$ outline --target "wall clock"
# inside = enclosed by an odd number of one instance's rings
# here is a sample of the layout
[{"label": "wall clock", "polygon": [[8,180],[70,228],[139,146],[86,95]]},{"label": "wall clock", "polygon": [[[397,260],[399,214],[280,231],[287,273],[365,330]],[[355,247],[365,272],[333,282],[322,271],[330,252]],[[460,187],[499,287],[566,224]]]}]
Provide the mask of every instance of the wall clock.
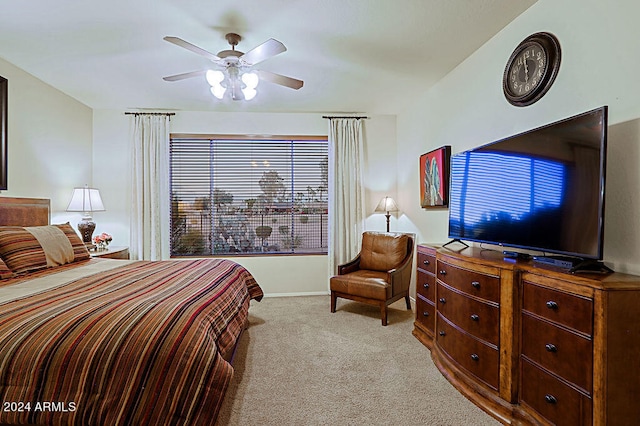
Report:
[{"label": "wall clock", "polygon": [[515,49],[507,62],[503,76],[503,89],[505,97],[514,106],[525,106],[530,105],[542,98],[552,85],[557,75],[560,66],[561,50],[559,42],[553,34],[546,32],[540,32],[531,35],[524,39]]}]

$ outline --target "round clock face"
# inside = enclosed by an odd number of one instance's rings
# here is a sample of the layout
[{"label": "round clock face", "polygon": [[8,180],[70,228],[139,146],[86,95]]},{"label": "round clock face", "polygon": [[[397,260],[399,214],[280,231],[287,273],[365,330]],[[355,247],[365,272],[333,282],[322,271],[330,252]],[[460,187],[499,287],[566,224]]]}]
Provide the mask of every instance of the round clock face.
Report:
[{"label": "round clock face", "polygon": [[513,63],[509,71],[509,85],[511,92],[518,96],[523,96],[533,91],[540,83],[545,73],[545,68],[547,64],[547,56],[542,46],[537,43],[532,43],[526,47],[517,54]]},{"label": "round clock face", "polygon": [[507,62],[503,77],[503,88],[505,96],[510,103],[516,106],[524,106],[529,105],[537,101],[548,91],[556,77],[560,63],[560,46],[555,36],[549,33],[537,33],[528,37],[518,45]]}]

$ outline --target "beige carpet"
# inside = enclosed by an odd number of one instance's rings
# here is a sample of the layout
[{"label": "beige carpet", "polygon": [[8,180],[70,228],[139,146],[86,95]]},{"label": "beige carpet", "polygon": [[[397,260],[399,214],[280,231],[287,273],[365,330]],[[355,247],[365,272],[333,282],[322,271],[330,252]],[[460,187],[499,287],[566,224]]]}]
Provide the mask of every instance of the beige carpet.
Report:
[{"label": "beige carpet", "polygon": [[390,307],[387,327],[381,327],[378,308],[339,299],[336,313],[330,314],[330,296],[308,296],[310,297],[266,298],[261,303],[253,302],[250,311],[250,326],[244,335],[235,358],[235,375],[218,419],[218,425],[449,425],[493,425],[500,424],[462,396],[442,376],[432,362],[429,351],[411,334],[413,327],[413,313],[406,310],[403,299]]}]

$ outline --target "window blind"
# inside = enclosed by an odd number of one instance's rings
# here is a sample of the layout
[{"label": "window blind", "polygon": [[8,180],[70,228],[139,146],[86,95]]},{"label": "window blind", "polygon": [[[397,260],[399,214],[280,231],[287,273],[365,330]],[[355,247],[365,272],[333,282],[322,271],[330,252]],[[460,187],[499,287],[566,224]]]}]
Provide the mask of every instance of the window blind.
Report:
[{"label": "window blind", "polygon": [[170,138],[171,256],[269,254],[318,254],[327,252],[327,187],[328,181],[327,138],[310,139],[282,138],[274,139]]}]

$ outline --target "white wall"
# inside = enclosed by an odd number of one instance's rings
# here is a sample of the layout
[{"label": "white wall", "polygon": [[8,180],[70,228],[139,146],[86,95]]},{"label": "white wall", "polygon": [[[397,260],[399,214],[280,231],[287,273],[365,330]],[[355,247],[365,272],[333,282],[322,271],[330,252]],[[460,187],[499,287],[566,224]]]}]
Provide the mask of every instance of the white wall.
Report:
[{"label": "white wall", "polygon": [[[364,227],[365,230],[371,230],[382,231],[386,230],[386,218],[383,213],[374,212],[375,208],[383,197],[389,196],[397,200],[397,165],[395,161],[396,149],[396,116],[387,115],[383,116],[373,116],[369,119],[364,121],[364,135],[365,143],[364,158],[365,166],[363,179],[365,183],[365,206],[367,217]],[[403,206],[399,204],[400,211],[392,214],[390,218],[390,231],[397,231],[399,220],[403,214]]]},{"label": "white wall", "polygon": [[[114,236],[114,245],[127,245],[129,240],[130,183],[129,142],[129,118],[123,111],[105,110],[95,110],[93,118],[94,125],[93,138],[94,185],[100,189],[107,211],[93,214],[97,224],[96,232],[109,232]],[[220,113],[214,112],[177,112],[171,120],[171,133],[231,134],[310,135],[327,135],[328,122],[319,114]],[[233,257],[236,261],[246,267],[256,278],[267,294],[328,293],[328,265],[326,256],[270,256],[266,257]],[[367,186],[365,199],[369,217],[365,225],[370,229],[384,229],[385,217],[372,212],[381,197],[385,195],[396,196],[396,165],[394,160],[396,153],[396,116],[375,116],[365,122],[365,156],[368,166],[365,171]],[[392,229],[396,224],[393,217]]]},{"label": "white wall", "polygon": [[[406,215],[399,225],[404,229],[418,232],[420,242],[447,242],[447,210],[433,211],[421,209],[416,199],[419,189],[418,157],[422,154],[442,145],[451,145],[453,153],[486,143],[604,105],[609,105],[609,133],[604,257],[607,264],[620,271],[640,273],[640,203],[636,200],[640,185],[640,119],[640,85],[635,84],[640,58],[637,54],[638,33],[636,19],[640,12],[640,3],[634,0],[607,2],[596,0],[540,0],[472,55],[398,117],[398,176],[399,202],[406,208]],[[562,60],[558,77],[548,93],[539,102],[527,107],[514,107],[505,100],[502,91],[501,80],[505,64],[516,45],[527,36],[538,31],[550,31],[558,37],[562,50]]]},{"label": "white wall", "polygon": [[92,110],[86,106],[11,64],[0,59],[0,75],[8,79],[8,190],[2,191],[1,196],[51,198],[52,221],[56,223],[69,220],[74,224],[80,220],[81,215],[65,211],[74,187],[91,184],[92,170],[91,154],[92,146]]}]

